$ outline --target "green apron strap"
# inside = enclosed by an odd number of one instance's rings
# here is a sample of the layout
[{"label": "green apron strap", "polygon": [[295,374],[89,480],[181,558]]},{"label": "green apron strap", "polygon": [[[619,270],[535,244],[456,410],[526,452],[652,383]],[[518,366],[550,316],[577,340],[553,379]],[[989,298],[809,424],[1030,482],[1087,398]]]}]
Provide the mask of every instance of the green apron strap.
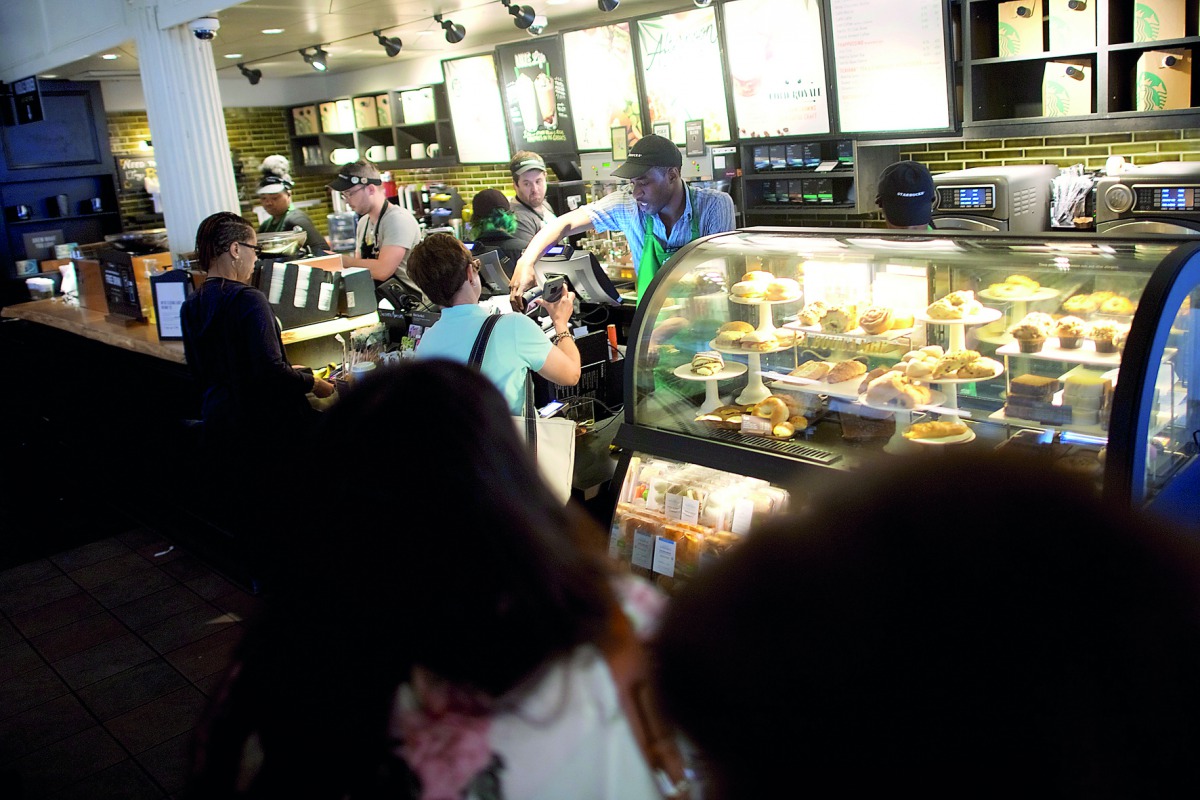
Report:
[{"label": "green apron strap", "polygon": [[[670,255],[653,233],[654,215],[647,215],[643,248],[637,269],[636,290],[639,303],[645,290],[652,281],[659,268],[669,259]],[[695,205],[695,197],[692,189],[688,186],[687,191],[691,207],[690,231],[692,240],[699,238],[698,216]]]}]

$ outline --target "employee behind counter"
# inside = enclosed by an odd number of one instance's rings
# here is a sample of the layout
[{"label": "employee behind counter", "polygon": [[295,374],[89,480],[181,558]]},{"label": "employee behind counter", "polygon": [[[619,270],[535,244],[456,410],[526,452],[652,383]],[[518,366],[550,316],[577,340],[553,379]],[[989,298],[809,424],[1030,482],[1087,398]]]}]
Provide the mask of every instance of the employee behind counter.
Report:
[{"label": "employee behind counter", "polygon": [[718,190],[688,188],[681,177],[682,157],[677,146],[664,136],[647,135],[630,150],[628,160],[614,171],[614,175],[631,180],[631,190],[615,193],[549,221],[533,238],[516,265],[510,284],[510,300],[517,311],[523,310],[522,294],[535,284],[534,265],[546,249],[566,236],[589,231],[621,231],[628,241],[637,276],[637,291],[639,300],[661,265],[678,249],[700,237],[732,230],[734,226],[734,206],[731,196]]}]

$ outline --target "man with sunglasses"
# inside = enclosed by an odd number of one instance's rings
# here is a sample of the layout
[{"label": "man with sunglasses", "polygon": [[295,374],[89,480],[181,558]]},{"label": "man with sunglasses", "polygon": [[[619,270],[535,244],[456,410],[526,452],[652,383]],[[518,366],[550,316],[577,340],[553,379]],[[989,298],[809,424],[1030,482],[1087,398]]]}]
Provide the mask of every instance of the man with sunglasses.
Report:
[{"label": "man with sunglasses", "polygon": [[421,238],[419,225],[414,215],[406,209],[389,202],[383,190],[381,175],[373,164],[362,160],[344,167],[328,186],[332,191],[340,192],[343,199],[358,216],[354,257],[343,256],[343,264],[348,267],[361,267],[369,270],[377,285],[395,276],[412,294],[421,297],[420,290],[409,277],[406,266],[408,254]]}]

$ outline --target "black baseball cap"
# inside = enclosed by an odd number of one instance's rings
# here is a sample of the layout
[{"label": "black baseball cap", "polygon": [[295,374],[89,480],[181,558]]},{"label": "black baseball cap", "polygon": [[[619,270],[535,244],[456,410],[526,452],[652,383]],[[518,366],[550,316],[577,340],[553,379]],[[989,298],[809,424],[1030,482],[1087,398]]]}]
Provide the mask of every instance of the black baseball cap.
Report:
[{"label": "black baseball cap", "polygon": [[368,184],[382,185],[382,180],[377,168],[368,162],[359,161],[343,167],[335,179],[326,186],[330,189],[340,192],[346,191],[356,186]]},{"label": "black baseball cap", "polygon": [[910,160],[893,163],[884,170],[879,179],[876,202],[883,210],[886,220],[893,225],[907,227],[931,224],[932,206],[935,196],[935,189],[932,176],[926,165]]},{"label": "black baseball cap", "polygon": [[639,177],[651,168],[658,167],[671,167],[682,168],[682,156],[677,146],[670,140],[664,137],[652,134],[640,139],[630,150],[626,161],[612,173],[616,176],[628,179]]}]

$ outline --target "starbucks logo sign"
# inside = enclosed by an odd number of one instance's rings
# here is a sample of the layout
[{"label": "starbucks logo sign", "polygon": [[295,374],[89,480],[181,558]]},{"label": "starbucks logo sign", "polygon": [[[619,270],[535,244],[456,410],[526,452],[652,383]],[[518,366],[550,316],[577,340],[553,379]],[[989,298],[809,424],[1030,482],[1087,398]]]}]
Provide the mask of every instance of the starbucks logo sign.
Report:
[{"label": "starbucks logo sign", "polygon": [[1136,3],[1134,7],[1135,41],[1153,41],[1158,39],[1161,23],[1157,14],[1151,7],[1141,3]]},{"label": "starbucks logo sign", "polygon": [[1019,54],[1021,40],[1018,32],[1011,24],[1000,22],[998,26],[998,33],[1000,57],[1008,57]]},{"label": "starbucks logo sign", "polygon": [[1165,108],[1168,96],[1166,84],[1159,75],[1151,71],[1145,71],[1140,73],[1138,77],[1139,107],[1145,110],[1161,110]]},{"label": "starbucks logo sign", "polygon": [[1044,107],[1049,117],[1057,117],[1068,116],[1070,112],[1070,97],[1066,90],[1059,83],[1048,83],[1045,88],[1049,96],[1044,99]]}]

